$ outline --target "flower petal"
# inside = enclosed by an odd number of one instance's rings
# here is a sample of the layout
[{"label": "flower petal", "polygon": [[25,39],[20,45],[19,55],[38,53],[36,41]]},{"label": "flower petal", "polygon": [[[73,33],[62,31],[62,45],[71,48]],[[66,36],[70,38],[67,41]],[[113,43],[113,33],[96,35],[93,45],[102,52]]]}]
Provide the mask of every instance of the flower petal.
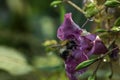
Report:
[{"label": "flower petal", "polygon": [[93,34],[89,34],[85,36],[86,38],[92,41],[94,41],[95,40],[97,35]]},{"label": "flower petal", "polygon": [[74,23],[74,21],[72,19],[72,14],[71,13],[67,13],[66,15],[65,13],[65,18],[63,23],[58,29],[57,33],[57,37],[61,40],[71,39],[75,39],[80,36],[80,35],[82,31],[76,23]]},{"label": "flower petal", "polygon": [[92,41],[88,39],[84,36],[80,36],[79,39],[79,44],[78,42],[80,49],[81,49],[86,52],[87,51],[89,51],[93,45],[92,46]]},{"label": "flower petal", "polygon": [[104,44],[97,35],[95,39],[93,42],[93,46],[90,52],[87,53],[87,55],[96,54],[105,54],[108,50]]},{"label": "flower petal", "polygon": [[86,68],[78,71],[75,70],[76,66],[80,63],[88,59],[88,58],[80,49],[76,49],[78,50],[75,50],[71,56],[65,61],[65,67],[67,75],[68,76],[70,80],[77,80],[77,76],[79,73],[79,75],[86,71]]}]

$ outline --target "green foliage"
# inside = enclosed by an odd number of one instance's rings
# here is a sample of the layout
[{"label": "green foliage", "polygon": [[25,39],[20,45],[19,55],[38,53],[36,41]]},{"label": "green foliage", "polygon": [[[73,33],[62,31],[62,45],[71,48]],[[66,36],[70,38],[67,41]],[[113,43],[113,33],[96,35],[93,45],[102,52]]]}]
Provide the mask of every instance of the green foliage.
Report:
[{"label": "green foliage", "polygon": [[110,7],[115,7],[120,6],[120,2],[117,0],[108,0],[105,2],[105,6]]},{"label": "green foliage", "polygon": [[24,56],[19,52],[13,49],[7,47],[1,46],[0,47],[0,69],[7,71],[13,75],[21,75],[29,73],[31,70],[32,72],[32,67],[28,64]]},{"label": "green foliage", "polygon": [[80,63],[76,68],[76,70],[79,70],[85,68],[89,66],[98,60],[96,59],[89,59],[91,60],[87,60]]}]

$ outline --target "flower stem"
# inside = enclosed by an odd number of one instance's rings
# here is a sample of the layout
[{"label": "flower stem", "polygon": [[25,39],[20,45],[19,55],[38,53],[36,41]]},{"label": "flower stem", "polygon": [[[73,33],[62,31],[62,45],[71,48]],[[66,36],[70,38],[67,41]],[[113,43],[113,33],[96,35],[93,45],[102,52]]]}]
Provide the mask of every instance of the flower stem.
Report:
[{"label": "flower stem", "polygon": [[81,9],[81,8],[71,1],[69,0],[63,0],[63,2],[65,2],[72,6],[73,7],[80,12],[84,14],[86,13]]}]

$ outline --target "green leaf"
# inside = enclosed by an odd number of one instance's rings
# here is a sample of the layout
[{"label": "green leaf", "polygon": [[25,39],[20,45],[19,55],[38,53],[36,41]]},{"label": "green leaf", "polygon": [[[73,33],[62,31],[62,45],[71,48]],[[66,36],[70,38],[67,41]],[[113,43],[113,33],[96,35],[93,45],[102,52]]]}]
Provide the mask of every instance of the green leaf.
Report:
[{"label": "green leaf", "polygon": [[62,1],[53,1],[53,3],[52,1],[50,5],[53,6],[57,5],[62,3]]},{"label": "green leaf", "polygon": [[114,24],[114,26],[120,26],[120,17],[118,18],[117,19]]},{"label": "green leaf", "polygon": [[88,79],[89,80],[95,80],[95,75],[91,75],[93,76],[89,76]]},{"label": "green leaf", "polygon": [[117,0],[108,0],[105,2],[105,6],[110,7],[116,7],[120,6],[120,2]]},{"label": "green leaf", "polygon": [[94,58],[96,59],[87,60],[79,64],[76,68],[76,70],[79,70],[85,68],[89,66],[98,60],[99,59]]},{"label": "green leaf", "polygon": [[26,60],[24,56],[19,52],[12,48],[7,47],[3,46],[0,46],[0,69],[7,71],[11,74],[14,75],[21,75],[29,73],[31,70],[32,72],[32,67],[29,65],[28,65]]},{"label": "green leaf", "polygon": [[108,32],[104,29],[97,29],[96,32],[100,32],[100,33],[104,32]]}]

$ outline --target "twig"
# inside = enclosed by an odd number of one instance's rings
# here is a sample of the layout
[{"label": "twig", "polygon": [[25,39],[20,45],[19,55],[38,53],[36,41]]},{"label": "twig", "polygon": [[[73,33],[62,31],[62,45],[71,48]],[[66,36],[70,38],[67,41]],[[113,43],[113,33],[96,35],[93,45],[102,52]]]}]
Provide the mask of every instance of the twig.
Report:
[{"label": "twig", "polygon": [[85,26],[89,21],[89,19],[87,19],[83,25],[82,24],[81,28],[85,27]]},{"label": "twig", "polygon": [[105,54],[100,56],[99,58],[98,56],[98,60],[102,59],[109,54],[114,50],[118,48],[117,46],[116,48],[114,48],[110,50]]},{"label": "twig", "polygon": [[63,2],[65,2],[72,6],[77,10],[82,13],[85,14],[85,13],[81,8],[71,1],[69,0],[63,0]]}]

